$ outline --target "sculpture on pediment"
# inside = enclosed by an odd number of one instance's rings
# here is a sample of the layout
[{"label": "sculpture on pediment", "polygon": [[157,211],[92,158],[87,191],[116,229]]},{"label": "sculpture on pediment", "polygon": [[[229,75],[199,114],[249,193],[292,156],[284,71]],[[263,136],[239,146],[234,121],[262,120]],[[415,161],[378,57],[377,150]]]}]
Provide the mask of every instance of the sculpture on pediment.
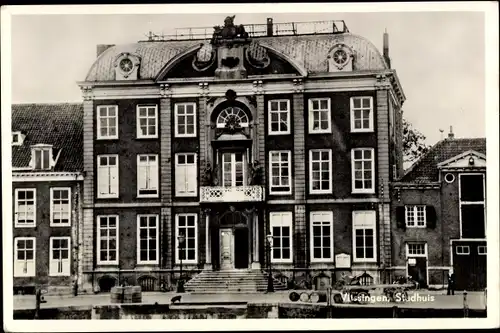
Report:
[{"label": "sculpture on pediment", "polygon": [[227,16],[224,21],[224,27],[219,26],[215,26],[213,35],[212,42],[213,43],[220,39],[226,39],[224,40],[231,39],[240,38],[244,39],[248,38],[248,34],[245,30],[244,26],[240,25],[236,26],[234,22],[235,15],[231,16]]}]

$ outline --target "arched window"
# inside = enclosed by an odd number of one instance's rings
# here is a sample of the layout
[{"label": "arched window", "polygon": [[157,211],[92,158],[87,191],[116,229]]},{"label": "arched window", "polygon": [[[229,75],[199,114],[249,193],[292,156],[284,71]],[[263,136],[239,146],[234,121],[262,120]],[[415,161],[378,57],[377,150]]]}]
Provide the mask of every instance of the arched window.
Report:
[{"label": "arched window", "polygon": [[220,112],[217,118],[216,124],[217,128],[222,128],[226,127],[227,121],[230,120],[237,123],[241,127],[249,127],[249,119],[246,113],[241,108],[237,107],[228,107]]}]

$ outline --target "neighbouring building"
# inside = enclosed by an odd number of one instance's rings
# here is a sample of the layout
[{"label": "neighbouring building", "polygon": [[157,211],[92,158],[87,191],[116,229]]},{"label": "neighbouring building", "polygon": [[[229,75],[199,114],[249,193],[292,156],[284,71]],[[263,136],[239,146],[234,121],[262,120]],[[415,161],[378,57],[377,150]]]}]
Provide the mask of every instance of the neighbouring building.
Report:
[{"label": "neighbouring building", "polygon": [[[357,274],[368,273],[374,282],[388,280],[391,263],[390,181],[402,176],[402,122],[401,107],[405,97],[395,71],[390,65],[388,35],[384,34],[383,54],[367,39],[349,32],[343,21],[274,24],[271,18],[263,25],[233,25],[233,17],[227,17],[223,27],[204,29],[184,29],[191,34],[179,34],[125,45],[98,45],[96,59],[84,81],[79,83],[83,93],[83,222],[82,281],[85,288],[104,291],[119,283],[139,283],[146,290],[158,289],[161,281],[169,285],[178,279],[181,267],[191,277],[200,272],[245,269],[259,271],[272,267],[275,276],[284,279],[314,283],[318,276],[326,277],[331,283],[342,269]],[[267,238],[272,235],[270,258]]]},{"label": "neighbouring building", "polygon": [[486,138],[455,138],[451,130],[448,138],[438,142],[407,171],[403,177],[393,184],[392,231],[392,259],[394,274],[400,276],[410,275],[422,285],[438,287],[446,286],[448,270],[453,266],[456,277],[456,289],[461,290],[480,290],[486,288]]},{"label": "neighbouring building", "polygon": [[13,104],[12,109],[12,189],[14,265],[14,293],[33,293],[38,286],[51,290],[62,289],[71,290],[80,269],[78,265],[79,251],[78,243],[82,214],[80,204],[83,181],[83,146],[82,142],[83,132],[83,104]]}]

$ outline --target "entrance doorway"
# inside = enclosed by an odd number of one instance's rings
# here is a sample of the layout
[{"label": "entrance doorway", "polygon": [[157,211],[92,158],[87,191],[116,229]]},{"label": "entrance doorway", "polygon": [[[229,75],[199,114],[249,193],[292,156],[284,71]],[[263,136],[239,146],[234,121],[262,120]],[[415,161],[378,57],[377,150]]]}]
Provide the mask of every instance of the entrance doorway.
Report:
[{"label": "entrance doorway", "polygon": [[418,282],[420,287],[427,287],[428,283],[427,260],[427,243],[406,243],[407,265],[407,276],[411,276],[412,279]]},{"label": "entrance doorway", "polygon": [[220,230],[220,267],[222,270],[227,269],[231,269],[234,267],[233,252],[233,246],[234,242],[232,229],[226,228]]},{"label": "entrance doorway", "polygon": [[235,269],[244,269],[248,268],[248,228],[238,228],[234,230],[234,241],[235,247],[234,251],[235,255]]},{"label": "entrance doorway", "polygon": [[456,284],[456,289],[460,290],[477,291],[486,289],[486,261],[487,257],[486,252],[486,241],[473,241],[461,240],[452,242],[452,250],[453,266],[455,274]]},{"label": "entrance doorway", "polygon": [[220,228],[220,270],[237,269],[244,269],[248,268],[248,257],[249,253],[248,244],[248,228]]}]

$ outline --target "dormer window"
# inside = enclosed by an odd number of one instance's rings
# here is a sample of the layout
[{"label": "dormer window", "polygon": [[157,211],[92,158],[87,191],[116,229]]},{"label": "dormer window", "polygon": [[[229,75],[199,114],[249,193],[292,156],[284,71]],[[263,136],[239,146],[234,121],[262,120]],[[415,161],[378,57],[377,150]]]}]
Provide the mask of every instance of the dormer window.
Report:
[{"label": "dormer window", "polygon": [[38,147],[34,147],[32,150],[32,165],[34,169],[41,170],[46,170],[51,168],[52,164],[52,147],[50,146],[40,146]]},{"label": "dormer window", "polygon": [[21,132],[13,132],[12,135],[12,145],[14,146],[18,146],[22,145],[24,137]]}]

